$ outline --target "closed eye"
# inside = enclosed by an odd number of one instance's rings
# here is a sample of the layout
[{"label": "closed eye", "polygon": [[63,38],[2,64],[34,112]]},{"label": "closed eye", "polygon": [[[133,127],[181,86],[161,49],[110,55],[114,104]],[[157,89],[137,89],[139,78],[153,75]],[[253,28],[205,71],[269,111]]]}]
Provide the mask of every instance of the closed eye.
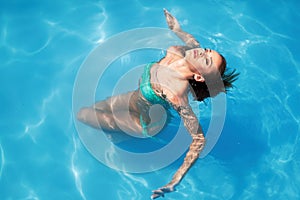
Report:
[{"label": "closed eye", "polygon": [[210,59],[208,58],[206,58],[206,65],[209,65],[210,63]]},{"label": "closed eye", "polygon": [[206,49],[205,47],[205,53],[207,57],[206,57],[205,61],[207,66],[211,66],[213,62],[212,60],[211,51],[213,50],[209,49]]},{"label": "closed eye", "polygon": [[207,66],[211,66],[213,62],[212,59],[212,57],[206,57],[205,62]]}]

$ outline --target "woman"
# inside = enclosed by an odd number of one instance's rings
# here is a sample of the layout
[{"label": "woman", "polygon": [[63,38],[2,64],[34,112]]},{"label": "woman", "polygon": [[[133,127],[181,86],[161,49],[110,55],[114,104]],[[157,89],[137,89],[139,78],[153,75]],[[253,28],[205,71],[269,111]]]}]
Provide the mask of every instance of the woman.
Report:
[{"label": "woman", "polygon": [[[176,187],[198,157],[205,144],[205,140],[202,129],[195,114],[189,104],[188,93],[192,92],[196,100],[201,101],[208,97],[212,97],[221,92],[226,92],[228,88],[232,87],[232,82],[237,79],[237,75],[234,70],[230,73],[225,73],[226,67],[226,61],[222,55],[213,50],[200,48],[199,42],[191,35],[181,30],[179,23],[166,9],[164,11],[169,28],[184,42],[186,46],[173,46],[168,49],[165,57],[155,63],[151,63],[146,66],[140,82],[139,89],[125,94],[111,97],[106,100],[98,102],[91,107],[81,109],[78,114],[78,120],[95,128],[102,128],[103,130],[115,132],[120,131],[129,132],[138,136],[145,137],[152,136],[158,132],[162,127],[153,122],[163,116],[149,117],[149,111],[150,107],[155,104],[159,104],[168,109],[172,109],[176,110],[183,121],[186,128],[192,137],[192,142],[182,165],[177,171],[170,182],[164,186],[154,191],[151,197],[153,199],[164,195],[165,193],[174,191],[175,185]],[[111,134],[112,140],[115,138],[116,134]],[[124,117],[128,112],[130,117]]]}]

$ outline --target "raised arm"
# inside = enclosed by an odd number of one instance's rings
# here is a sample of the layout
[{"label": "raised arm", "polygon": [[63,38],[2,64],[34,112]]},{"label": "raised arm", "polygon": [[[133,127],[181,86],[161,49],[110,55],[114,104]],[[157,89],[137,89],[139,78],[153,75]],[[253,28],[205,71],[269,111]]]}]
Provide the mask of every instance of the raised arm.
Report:
[{"label": "raised arm", "polygon": [[200,47],[200,43],[190,34],[182,30],[176,18],[169,13],[166,9],[164,9],[164,13],[166,18],[167,23],[170,29],[184,42],[185,42],[186,46],[193,48]]},{"label": "raised arm", "polygon": [[154,191],[151,197],[153,199],[157,198],[161,196],[164,197],[164,193],[166,193],[174,191],[176,185],[178,185],[188,171],[198,158],[200,153],[204,147],[205,141],[205,140],[202,129],[194,113],[189,105],[185,106],[181,106],[176,108],[178,112],[183,120],[185,126],[192,137],[192,142],[190,145],[189,150],[186,155],[183,163],[178,170],[177,170],[172,179],[169,183],[162,187]]}]

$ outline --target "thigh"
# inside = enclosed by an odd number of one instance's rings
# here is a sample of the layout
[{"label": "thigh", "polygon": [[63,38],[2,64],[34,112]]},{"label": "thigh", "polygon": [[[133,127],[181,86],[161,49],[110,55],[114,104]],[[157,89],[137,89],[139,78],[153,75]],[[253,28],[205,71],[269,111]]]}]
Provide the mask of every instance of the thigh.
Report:
[{"label": "thigh", "polygon": [[131,133],[141,133],[142,128],[140,124],[139,114],[135,112],[122,111],[114,112],[113,113],[94,109],[95,108],[85,107],[87,108],[83,108],[78,112],[77,117],[77,119],[83,123],[90,126],[94,128],[101,129],[105,131],[122,131],[130,134]]},{"label": "thigh", "polygon": [[137,106],[138,96],[138,91],[132,91],[127,93],[110,97],[105,100],[95,103],[93,107],[95,110],[108,112],[113,113],[113,112],[126,111],[139,113],[139,110]]}]

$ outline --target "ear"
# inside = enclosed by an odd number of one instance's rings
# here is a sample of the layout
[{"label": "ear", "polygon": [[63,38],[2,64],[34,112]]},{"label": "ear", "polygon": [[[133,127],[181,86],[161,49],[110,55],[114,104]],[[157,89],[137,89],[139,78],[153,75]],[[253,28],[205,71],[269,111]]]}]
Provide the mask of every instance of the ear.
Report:
[{"label": "ear", "polygon": [[200,82],[204,82],[205,80],[203,76],[199,74],[194,74],[194,78],[195,80]]}]

